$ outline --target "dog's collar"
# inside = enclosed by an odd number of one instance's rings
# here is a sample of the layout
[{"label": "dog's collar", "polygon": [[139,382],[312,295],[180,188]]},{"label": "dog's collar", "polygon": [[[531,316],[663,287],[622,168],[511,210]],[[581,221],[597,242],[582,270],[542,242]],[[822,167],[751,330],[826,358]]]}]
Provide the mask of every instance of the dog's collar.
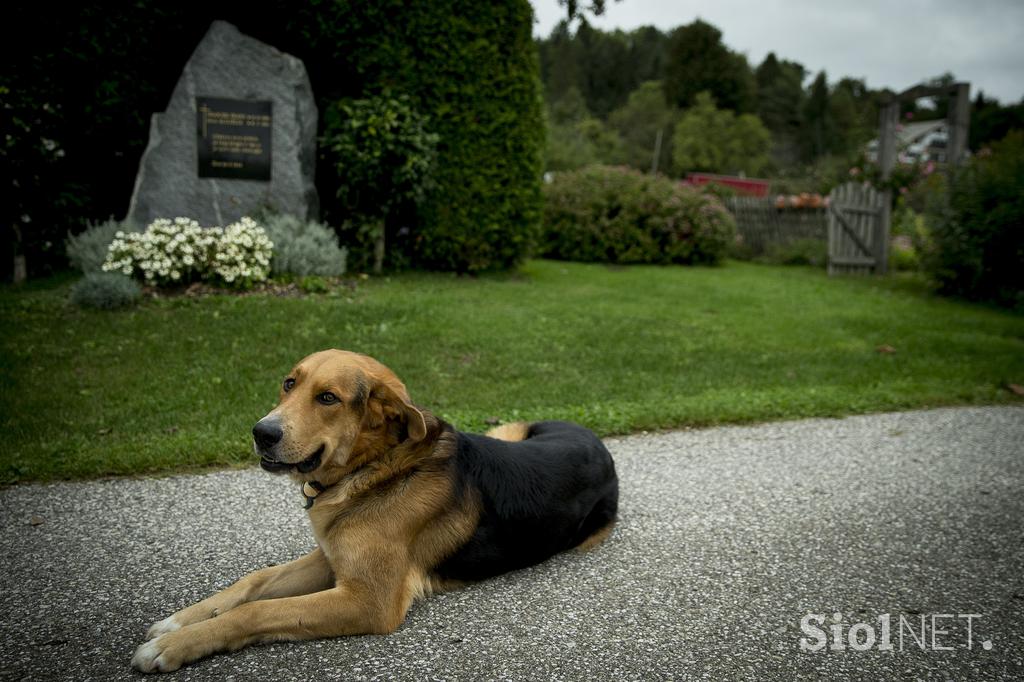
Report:
[{"label": "dog's collar", "polygon": [[326,490],[326,486],[316,481],[307,481],[302,484],[301,491],[305,499],[304,509],[308,510],[313,506],[315,499],[318,495]]}]

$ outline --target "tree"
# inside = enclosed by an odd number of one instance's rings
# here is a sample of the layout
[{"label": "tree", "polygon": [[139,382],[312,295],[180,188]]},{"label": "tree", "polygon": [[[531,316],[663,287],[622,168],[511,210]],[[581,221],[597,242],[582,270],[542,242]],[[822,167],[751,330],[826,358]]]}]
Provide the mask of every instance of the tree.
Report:
[{"label": "tree", "polygon": [[[577,18],[583,18],[583,12],[586,11],[591,13],[596,16],[600,16],[604,13],[606,6],[606,0],[590,0],[588,4],[584,6],[577,0],[558,0],[558,4],[566,8],[567,21],[571,21]],[[617,2],[621,0],[613,0]]]},{"label": "tree", "polygon": [[408,96],[394,98],[386,94],[369,98],[339,102],[327,112],[326,130],[322,142],[333,161],[338,175],[338,198],[371,234],[374,244],[374,273],[382,272],[385,244],[385,222],[392,210],[404,202],[418,203],[423,199],[434,159],[438,136],[427,131],[427,119],[414,109]]},{"label": "tree", "polygon": [[583,19],[575,34],[570,33],[568,21],[561,21],[552,31],[548,38],[536,41],[541,67],[541,73],[546,100],[551,103],[563,97],[572,86],[578,88],[592,113],[603,120],[611,111],[624,105],[630,93],[644,81],[660,79],[666,60],[667,37],[655,27],[643,27],[630,32],[617,31],[607,32],[593,28]]},{"label": "tree", "polygon": [[755,93],[755,84],[752,72],[744,56],[731,51],[723,44],[721,31],[700,19],[690,24],[677,28],[670,34],[668,48],[668,62],[665,69],[664,82],[666,98],[673,105],[684,108],[693,104],[698,93],[708,91],[722,108],[742,112],[754,111]]},{"label": "tree", "polygon": [[697,94],[694,106],[685,111],[675,128],[673,139],[673,162],[680,171],[703,171],[736,174],[759,174],[767,168],[771,136],[758,117],[752,114],[742,114],[737,116],[731,111],[716,108],[714,100],[708,92]]},{"label": "tree", "polygon": [[806,160],[813,160],[827,153],[828,149],[827,142],[832,134],[834,126],[829,108],[829,93],[826,73],[821,70],[811,85],[803,110],[804,125],[803,138],[805,151],[804,156]]},{"label": "tree", "polygon": [[595,163],[619,163],[621,143],[617,133],[591,114],[579,90],[573,86],[547,109],[547,138],[545,150],[545,170],[552,171],[571,170]]},{"label": "tree", "polygon": [[621,162],[621,142],[615,131],[609,129],[599,120],[591,117],[572,124],[550,124],[547,129],[547,143],[545,148],[544,167],[546,171],[563,171],[572,170],[595,164],[613,164]]},{"label": "tree", "polygon": [[576,35],[579,48],[578,56],[581,61],[578,66],[580,78],[579,86],[587,102],[589,109],[599,118],[606,118],[609,112],[623,103],[635,85],[632,74],[632,65],[629,59],[629,50],[624,34],[620,31],[609,33],[594,29],[587,22],[582,21]]},{"label": "tree", "polygon": [[574,124],[591,117],[591,113],[579,89],[575,86],[570,86],[564,94],[553,101],[550,106],[549,120],[556,124]]},{"label": "tree", "polygon": [[666,103],[662,83],[658,81],[647,81],[631,93],[626,104],[611,113],[608,124],[619,133],[622,143],[622,159],[626,164],[643,171],[651,170],[655,147],[660,146],[656,168],[664,173],[670,172],[671,162],[671,141],[675,123],[680,113]]},{"label": "tree", "polygon": [[829,118],[832,122],[831,135],[825,142],[826,149],[831,153],[848,156],[855,155],[867,142],[878,134],[878,108],[871,93],[861,79],[843,78],[833,87],[829,96],[828,111]]},{"label": "tree", "polygon": [[544,93],[549,102],[558,98],[572,87],[577,87],[580,82],[578,44],[570,31],[568,22],[564,20],[556,25],[547,39],[538,41],[538,49],[541,75],[544,86]]},{"label": "tree", "polygon": [[776,164],[783,167],[795,164],[800,156],[800,130],[803,120],[803,108],[805,97],[803,82],[806,72],[803,66],[795,62],[777,59],[774,53],[769,53],[755,71],[755,80],[757,84],[757,115],[772,133],[773,140],[772,157]]},{"label": "tree", "polygon": [[808,90],[807,96],[802,108],[803,123],[800,130],[800,137],[803,161],[812,163],[827,155],[848,159],[858,154],[865,143],[878,134],[878,99],[879,93],[869,90],[862,79],[844,78],[829,88],[826,72],[818,73]]},{"label": "tree", "polygon": [[802,119],[801,107],[804,100],[803,80],[807,76],[803,66],[795,62],[778,59],[771,51],[755,71],[755,79],[757,87],[757,101],[756,112],[768,129],[774,133],[792,134],[798,130]]},{"label": "tree", "polygon": [[632,66],[632,81],[634,89],[644,82],[655,80],[661,80],[667,60],[667,36],[654,26],[642,26],[624,35],[629,48],[629,62]]},{"label": "tree", "polygon": [[977,151],[994,141],[1002,139],[1013,130],[1024,130],[1024,98],[1017,104],[1004,106],[994,99],[989,99],[984,96],[983,92],[979,91],[972,105],[969,139],[969,145],[972,150]]}]

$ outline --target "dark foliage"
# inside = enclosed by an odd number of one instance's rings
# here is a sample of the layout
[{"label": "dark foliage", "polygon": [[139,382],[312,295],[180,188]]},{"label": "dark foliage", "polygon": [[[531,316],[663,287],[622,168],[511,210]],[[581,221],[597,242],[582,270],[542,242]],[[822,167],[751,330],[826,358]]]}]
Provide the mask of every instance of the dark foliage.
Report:
[{"label": "dark foliage", "polygon": [[[0,83],[4,103],[2,159],[16,185],[4,206],[5,242],[25,251],[33,275],[63,264],[64,235],[81,230],[87,222],[125,214],[152,113],[164,109],[185,62],[214,19],[226,19],[248,34],[304,60],[321,112],[340,99],[366,97],[385,90],[409,96],[419,111],[428,116],[439,139],[435,190],[416,211],[397,219],[391,229],[408,228],[404,246],[416,264],[473,271],[517,262],[539,221],[539,169],[543,130],[531,30],[533,13],[527,0],[503,0],[485,4],[459,2],[407,3],[396,0],[314,2],[303,4],[274,0],[253,4],[230,0],[178,4],[141,0],[126,2],[73,4],[54,13],[50,7],[17,1],[8,11],[10,32],[31,48],[8,51]],[[331,222],[340,222],[332,164],[325,160],[318,170],[318,189]]]},{"label": "dark foliage", "polygon": [[80,280],[73,285],[69,295],[71,303],[80,307],[109,310],[131,306],[140,300],[142,293],[141,287],[133,279],[120,273],[106,272],[89,272]]},{"label": "dark foliage", "polygon": [[969,145],[971,150],[980,150],[986,145],[999,140],[1003,138],[1013,130],[1024,130],[1024,99],[1017,103],[1003,106],[997,100],[986,98],[983,92],[979,92],[972,104],[972,110],[969,137]]},{"label": "dark foliage", "polygon": [[582,94],[588,111],[602,119],[626,103],[630,94],[644,82],[662,78],[667,60],[667,36],[654,27],[642,27],[630,32],[617,31],[606,32],[593,28],[583,20],[575,34],[570,32],[568,23],[563,21],[555,27],[548,39],[537,41],[541,71],[547,100],[552,104],[563,98],[569,90],[575,88]]},{"label": "dark foliage", "polygon": [[988,300],[1007,307],[1024,308],[1024,206],[1024,131],[1016,131],[992,146],[991,152],[979,155],[957,172],[950,183],[948,204],[931,211],[929,222],[931,242],[923,254],[923,266],[945,293],[977,300]]},{"label": "dark foliage", "polygon": [[708,91],[720,107],[742,113],[755,111],[756,85],[753,74],[744,56],[729,50],[722,41],[722,34],[717,28],[701,20],[697,20],[692,23],[675,29],[669,36],[668,57],[663,81],[667,100],[674,105],[683,108],[689,107],[700,92]]}]

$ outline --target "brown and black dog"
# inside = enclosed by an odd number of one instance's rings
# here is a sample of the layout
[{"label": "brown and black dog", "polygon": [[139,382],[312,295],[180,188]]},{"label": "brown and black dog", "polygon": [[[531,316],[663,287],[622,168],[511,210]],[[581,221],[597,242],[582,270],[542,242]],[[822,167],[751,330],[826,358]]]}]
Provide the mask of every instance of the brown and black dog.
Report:
[{"label": "brown and black dog", "polygon": [[264,470],[288,473],[301,484],[317,546],[310,554],[289,563],[256,571],[228,588],[153,625],[132,659],[133,667],[146,672],[167,672],[207,655],[260,642],[391,632],[399,627],[414,599],[460,584],[535,564],[569,548],[595,546],[609,534],[617,516],[618,483],[612,458],[600,440],[586,428],[563,422],[512,423],[497,428],[485,436],[461,432],[411,402],[405,386],[389,369],[369,356],[329,349],[306,357],[295,366],[281,386],[279,405],[253,427],[254,446]]}]

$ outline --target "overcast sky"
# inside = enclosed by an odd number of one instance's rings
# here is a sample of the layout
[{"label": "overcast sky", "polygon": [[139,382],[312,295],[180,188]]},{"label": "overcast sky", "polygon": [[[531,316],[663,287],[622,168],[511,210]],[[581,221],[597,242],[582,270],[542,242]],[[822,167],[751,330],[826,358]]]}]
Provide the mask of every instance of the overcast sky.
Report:
[{"label": "overcast sky", "polygon": [[[664,31],[700,18],[721,29],[726,46],[744,54],[755,67],[772,50],[780,57],[801,62],[812,74],[824,68],[831,83],[845,76],[865,79],[870,88],[887,87],[899,91],[947,71],[971,83],[972,99],[979,90],[1008,104],[1024,98],[1024,0],[787,0],[621,0],[607,0],[607,10],[601,18],[588,15],[588,21],[596,28],[629,30],[644,25],[653,25]],[[531,0],[536,16],[534,35],[546,37],[566,12],[555,0]]]}]

